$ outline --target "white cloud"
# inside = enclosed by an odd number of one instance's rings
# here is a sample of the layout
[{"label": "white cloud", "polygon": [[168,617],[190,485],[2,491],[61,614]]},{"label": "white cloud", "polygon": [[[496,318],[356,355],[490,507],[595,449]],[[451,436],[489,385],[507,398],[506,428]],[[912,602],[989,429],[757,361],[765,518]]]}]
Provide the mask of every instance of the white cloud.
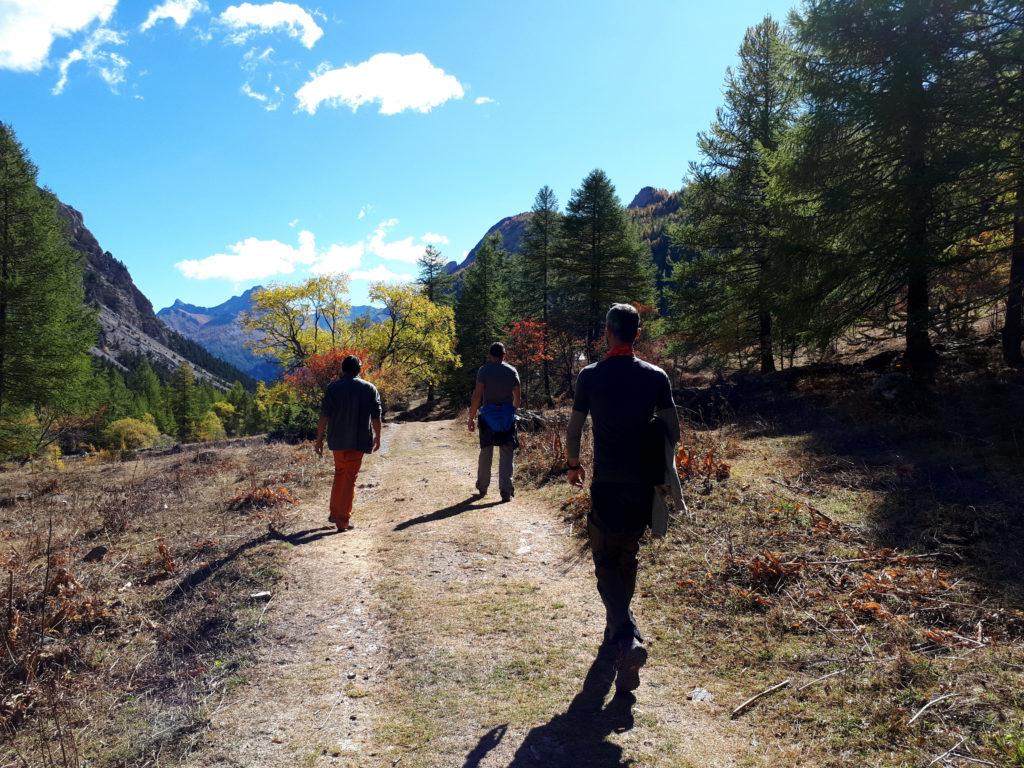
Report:
[{"label": "white cloud", "polygon": [[311,49],[323,35],[323,31],[317,24],[312,15],[298,5],[279,1],[269,3],[257,4],[248,2],[228,7],[220,16],[220,20],[234,31],[230,39],[235,42],[244,43],[253,35],[259,33],[267,33],[277,30],[284,30],[292,37],[300,40],[306,48]]},{"label": "white cloud", "polygon": [[269,94],[259,92],[253,89],[248,81],[241,86],[242,93],[248,97],[262,103],[266,111],[276,111],[280,106],[283,100],[283,95],[280,87],[275,85]]},{"label": "white cloud", "polygon": [[479,96],[474,99],[474,105],[484,105],[496,103],[494,99],[490,97],[484,96]]},{"label": "white cloud", "polygon": [[364,205],[359,211],[357,215],[357,219],[361,220],[365,219],[366,215],[367,215],[368,211],[372,210],[372,206],[368,205]]},{"label": "white cloud", "polygon": [[320,254],[311,271],[320,274],[331,274],[341,272],[350,273],[361,265],[366,250],[364,241],[361,241],[351,245],[341,244],[333,244],[327,250]]},{"label": "white cloud", "polygon": [[304,230],[299,233],[297,247],[275,240],[261,240],[252,236],[227,247],[228,253],[220,253],[196,260],[184,260],[174,265],[185,277],[195,279],[226,279],[236,282],[264,279],[272,276],[293,273],[298,266],[311,265],[316,259],[315,237],[312,232]]},{"label": "white cloud", "polygon": [[464,95],[463,86],[454,76],[435,66],[421,53],[406,55],[394,53],[378,53],[362,63],[334,69],[320,68],[296,93],[300,108],[313,115],[322,103],[330,106],[345,105],[355,111],[364,104],[380,102],[379,114],[394,115],[406,110],[412,110],[424,113],[452,99],[461,99]]},{"label": "white cloud", "polygon": [[[424,237],[418,240],[410,236],[400,240],[392,241],[387,240],[390,229],[398,224],[398,220],[392,218],[380,223],[367,240],[367,251],[385,260],[414,264],[422,255],[427,244],[431,242]],[[448,240],[444,236],[434,234],[435,238],[439,237]]]},{"label": "white cloud", "polygon": [[124,36],[118,32],[105,27],[99,27],[90,34],[82,46],[69,52],[59,63],[59,78],[52,91],[53,95],[60,95],[67,85],[69,69],[74,63],[83,62],[96,71],[115,93],[118,86],[125,81],[125,74],[130,62],[122,56],[111,51],[103,50],[106,45],[122,45],[126,42]]},{"label": "white cloud", "polygon": [[414,279],[413,275],[406,273],[398,273],[394,272],[384,265],[380,265],[371,269],[364,270],[353,272],[350,277],[354,280],[365,280],[371,282],[410,282]]},{"label": "white cloud", "polygon": [[444,235],[431,232],[427,232],[420,238],[424,243],[434,245],[445,245],[449,244],[449,238]]},{"label": "white cloud", "polygon": [[[355,279],[388,281],[413,279],[411,275],[394,271],[382,264],[360,270],[365,257],[370,256],[385,260],[414,264],[426,247],[426,239],[409,237],[396,241],[387,240],[390,230],[398,224],[397,219],[389,219],[380,223],[371,234],[353,243],[334,243],[324,248],[318,248],[314,234],[306,229],[299,232],[297,245],[251,237],[228,246],[225,253],[217,253],[201,259],[184,260],[174,265],[184,276],[193,279],[225,279],[236,283],[292,274],[304,268],[315,274],[347,272]],[[441,241],[447,242],[447,236],[433,235]],[[290,227],[297,223],[297,219],[290,222]]]},{"label": "white cloud", "polygon": [[180,30],[186,25],[194,13],[205,9],[200,0],[164,0],[166,1],[152,8],[144,21],[140,26],[140,31],[144,32],[150,30],[159,20],[172,20]]},{"label": "white cloud", "polygon": [[37,72],[47,63],[51,46],[56,38],[67,37],[85,29],[95,22],[106,23],[111,17],[117,5],[117,0],[0,0],[0,69]]}]

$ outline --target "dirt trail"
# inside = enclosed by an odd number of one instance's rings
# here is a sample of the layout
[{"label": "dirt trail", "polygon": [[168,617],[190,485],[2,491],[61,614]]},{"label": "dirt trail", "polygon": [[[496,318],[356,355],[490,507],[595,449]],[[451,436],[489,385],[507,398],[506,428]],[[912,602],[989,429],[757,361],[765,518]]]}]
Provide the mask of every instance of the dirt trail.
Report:
[{"label": "dirt trail", "polygon": [[763,761],[747,732],[730,722],[720,705],[687,702],[686,692],[709,681],[659,661],[657,640],[633,710],[609,702],[611,671],[595,656],[604,622],[588,559],[568,535],[556,509],[543,493],[522,491],[510,504],[497,504],[496,479],[488,497],[471,503],[476,443],[460,424],[447,421],[388,426],[382,451],[364,462],[352,533],[326,536],[326,486],[302,508],[302,527],[310,530],[288,556],[285,576],[266,610],[258,662],[211,714],[211,729],[188,766],[595,766],[748,766]]}]

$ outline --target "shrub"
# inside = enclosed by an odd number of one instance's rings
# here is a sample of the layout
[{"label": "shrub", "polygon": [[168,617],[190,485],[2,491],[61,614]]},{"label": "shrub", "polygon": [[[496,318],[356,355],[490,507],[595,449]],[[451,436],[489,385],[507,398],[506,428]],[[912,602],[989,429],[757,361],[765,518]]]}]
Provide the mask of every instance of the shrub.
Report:
[{"label": "shrub", "polygon": [[216,413],[210,411],[195,423],[195,436],[200,441],[210,441],[222,439],[226,437],[226,433],[223,425]]},{"label": "shrub", "polygon": [[134,450],[152,447],[159,437],[159,430],[151,420],[143,420],[131,418],[121,418],[108,425],[104,432],[104,441],[109,448],[117,450]]}]

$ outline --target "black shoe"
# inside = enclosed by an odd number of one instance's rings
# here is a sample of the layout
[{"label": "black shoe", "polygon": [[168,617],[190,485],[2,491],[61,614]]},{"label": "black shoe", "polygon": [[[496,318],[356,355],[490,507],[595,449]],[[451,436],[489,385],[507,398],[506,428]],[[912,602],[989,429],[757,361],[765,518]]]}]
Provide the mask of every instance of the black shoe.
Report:
[{"label": "black shoe", "polygon": [[616,693],[620,694],[636,690],[640,684],[639,671],[646,664],[648,657],[648,651],[639,640],[634,637],[627,640],[620,646],[621,652],[618,662],[618,671],[616,681]]},{"label": "black shoe", "polygon": [[511,499],[513,494],[505,492],[501,493],[501,499],[502,503],[508,503]]}]

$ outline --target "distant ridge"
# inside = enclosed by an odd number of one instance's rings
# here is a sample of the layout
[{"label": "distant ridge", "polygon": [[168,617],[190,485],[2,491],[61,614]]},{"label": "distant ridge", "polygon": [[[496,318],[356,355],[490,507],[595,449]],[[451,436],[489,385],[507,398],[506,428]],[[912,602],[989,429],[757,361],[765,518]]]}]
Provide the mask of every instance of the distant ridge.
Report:
[{"label": "distant ridge", "polygon": [[[272,359],[255,355],[247,345],[252,339],[252,334],[241,325],[240,315],[252,309],[254,294],[264,286],[255,286],[212,307],[203,307],[176,299],[172,305],[157,312],[157,317],[171,328],[200,345],[211,353],[229,362],[255,379],[266,381],[272,381],[281,375],[280,366]],[[351,308],[350,319],[368,317],[371,323],[379,322],[387,315],[384,309],[360,304]]]},{"label": "distant ridge", "polygon": [[[680,207],[679,193],[645,185],[626,207],[626,212],[637,226],[640,236],[651,248],[652,256],[662,276],[669,270],[673,254],[667,231],[668,226],[674,218]],[[450,262],[447,267],[448,273],[458,273],[471,265],[484,241],[496,232],[501,238],[504,249],[511,253],[521,253],[525,231],[533,213],[523,212],[502,219],[490,227],[461,263]]]},{"label": "distant ridge", "polygon": [[67,224],[72,244],[85,258],[83,278],[86,300],[99,308],[100,335],[93,354],[123,369],[122,359],[143,355],[157,367],[166,370],[174,369],[187,360],[196,370],[196,377],[221,388],[227,388],[233,380],[239,380],[248,386],[253,385],[252,378],[184,336],[167,327],[155,314],[151,303],[136,286],[126,266],[102,248],[96,238],[85,225],[82,213],[68,205],[59,202],[58,213]]}]

